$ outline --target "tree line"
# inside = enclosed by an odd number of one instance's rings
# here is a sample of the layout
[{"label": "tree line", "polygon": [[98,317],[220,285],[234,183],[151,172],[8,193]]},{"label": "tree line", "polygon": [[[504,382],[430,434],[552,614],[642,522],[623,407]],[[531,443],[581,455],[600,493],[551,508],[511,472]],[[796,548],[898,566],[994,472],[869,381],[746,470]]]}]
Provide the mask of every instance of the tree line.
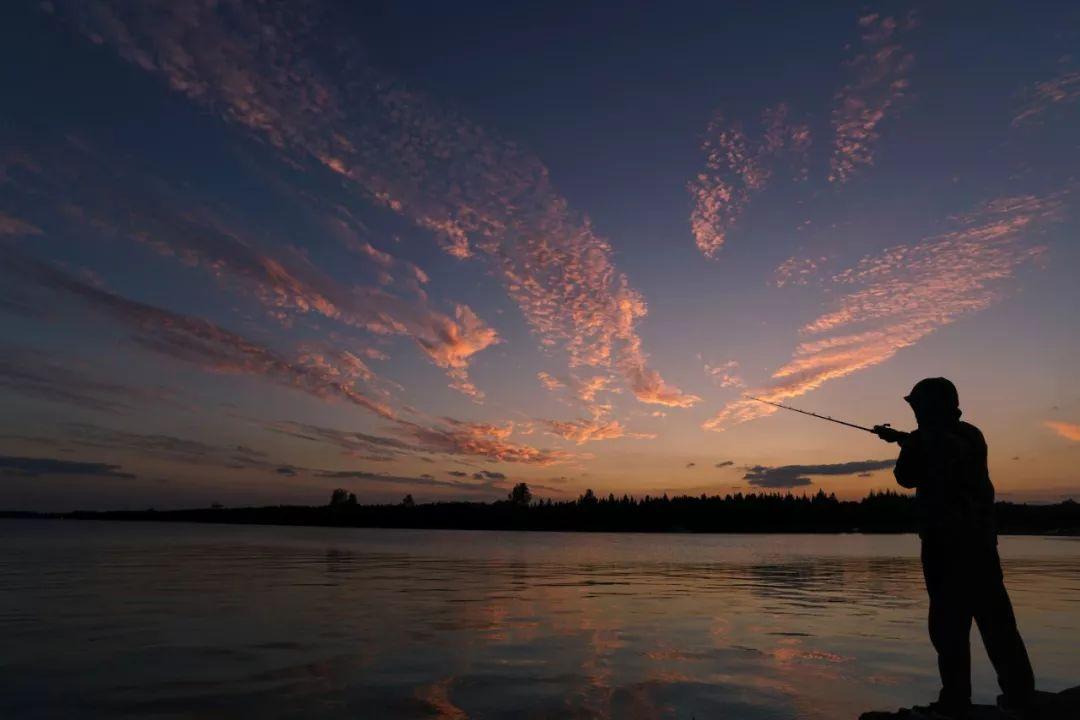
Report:
[{"label": "tree line", "polygon": [[[561,531],[740,533],[757,532],[821,533],[828,532],[900,533],[916,531],[917,515],[913,496],[892,491],[873,492],[861,500],[840,500],[833,494],[760,493],[688,496],[597,496],[591,489],[572,500],[535,499],[526,483],[518,483],[503,501],[416,503],[411,494],[394,504],[360,504],[354,494],[342,489],[334,490],[327,505],[320,506],[280,506],[235,508],[215,507],[201,509],[158,511],[79,512],[38,516],[94,519],[171,520],[179,521],[367,527]],[[996,511],[999,531],[1005,534],[1080,534],[1080,504],[1070,500],[1054,504],[1038,505],[997,502]]]}]

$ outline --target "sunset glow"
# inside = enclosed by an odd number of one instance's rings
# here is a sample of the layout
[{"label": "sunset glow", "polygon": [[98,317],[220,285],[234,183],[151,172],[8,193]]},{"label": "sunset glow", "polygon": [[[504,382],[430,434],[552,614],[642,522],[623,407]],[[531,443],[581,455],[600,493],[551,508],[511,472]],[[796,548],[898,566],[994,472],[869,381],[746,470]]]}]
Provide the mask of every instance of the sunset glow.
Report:
[{"label": "sunset glow", "polygon": [[[891,487],[896,448],[864,433],[777,411],[749,394],[867,424],[914,425],[903,397],[920,377],[947,375],[959,389],[964,416],[984,431],[999,497],[1040,502],[1080,496],[1080,306],[1077,169],[1080,165],[1080,61],[1075,8],[1004,5],[988,15],[957,7],[789,6],[803,20],[776,25],[773,10],[717,7],[673,13],[659,5],[610,17],[595,8],[523,11],[403,4],[375,11],[344,3],[54,2],[5,8],[0,160],[0,398],[0,509],[53,510],[321,503],[339,486],[366,502],[499,498],[523,480],[537,497],[575,498],[589,487],[602,496],[825,490],[848,498]],[[775,649],[780,665],[817,650],[793,642]],[[435,684],[425,701],[454,717],[444,686]]]}]

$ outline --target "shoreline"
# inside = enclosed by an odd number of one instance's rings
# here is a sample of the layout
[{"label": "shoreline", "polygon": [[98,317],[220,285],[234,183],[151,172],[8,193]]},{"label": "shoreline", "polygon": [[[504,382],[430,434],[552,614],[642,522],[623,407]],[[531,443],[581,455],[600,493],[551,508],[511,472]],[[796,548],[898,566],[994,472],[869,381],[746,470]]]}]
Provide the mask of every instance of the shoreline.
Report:
[{"label": "shoreline", "polygon": [[[537,533],[601,533],[643,535],[671,534],[686,535],[916,535],[916,528],[897,527],[889,528],[831,527],[774,527],[726,529],[689,529],[676,526],[665,528],[619,528],[592,526],[564,527],[547,527],[516,524],[492,524],[480,526],[448,523],[351,523],[348,518],[322,518],[313,522],[283,518],[278,511],[295,509],[290,506],[272,506],[262,508],[108,511],[45,512],[0,510],[0,520],[49,520],[107,522],[185,523],[209,525],[252,525],[259,526],[409,530],[442,530]],[[999,537],[1080,537],[1080,527],[1037,529],[1009,529],[997,532]],[[236,517],[239,512],[250,517]]]}]

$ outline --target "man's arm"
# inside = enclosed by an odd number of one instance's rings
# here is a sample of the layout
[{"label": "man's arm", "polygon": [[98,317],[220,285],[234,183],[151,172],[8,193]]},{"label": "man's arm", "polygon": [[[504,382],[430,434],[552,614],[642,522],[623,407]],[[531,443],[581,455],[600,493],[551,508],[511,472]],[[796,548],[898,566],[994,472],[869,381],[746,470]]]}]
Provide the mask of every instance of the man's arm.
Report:
[{"label": "man's arm", "polygon": [[903,445],[904,440],[908,438],[910,434],[906,432],[897,430],[893,428],[888,424],[876,425],[871,430],[883,440],[890,443],[896,443]]},{"label": "man's arm", "polygon": [[923,451],[918,435],[914,433],[906,433],[902,439],[898,440],[901,448],[894,471],[894,475],[899,485],[906,488],[917,488],[926,471]]}]

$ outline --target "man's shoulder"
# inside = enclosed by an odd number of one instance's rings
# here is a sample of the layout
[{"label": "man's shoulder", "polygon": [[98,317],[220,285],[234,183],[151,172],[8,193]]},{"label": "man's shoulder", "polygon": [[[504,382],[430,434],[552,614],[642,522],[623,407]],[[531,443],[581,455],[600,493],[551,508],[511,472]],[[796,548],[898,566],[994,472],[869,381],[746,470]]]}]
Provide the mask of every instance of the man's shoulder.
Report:
[{"label": "man's shoulder", "polygon": [[982,438],[982,434],[978,427],[968,422],[964,421],[959,421],[958,424],[962,432],[969,434],[976,435]]},{"label": "man's shoulder", "polygon": [[979,428],[972,424],[961,420],[958,424],[960,433],[968,440],[984,446],[986,445],[985,439]]}]

